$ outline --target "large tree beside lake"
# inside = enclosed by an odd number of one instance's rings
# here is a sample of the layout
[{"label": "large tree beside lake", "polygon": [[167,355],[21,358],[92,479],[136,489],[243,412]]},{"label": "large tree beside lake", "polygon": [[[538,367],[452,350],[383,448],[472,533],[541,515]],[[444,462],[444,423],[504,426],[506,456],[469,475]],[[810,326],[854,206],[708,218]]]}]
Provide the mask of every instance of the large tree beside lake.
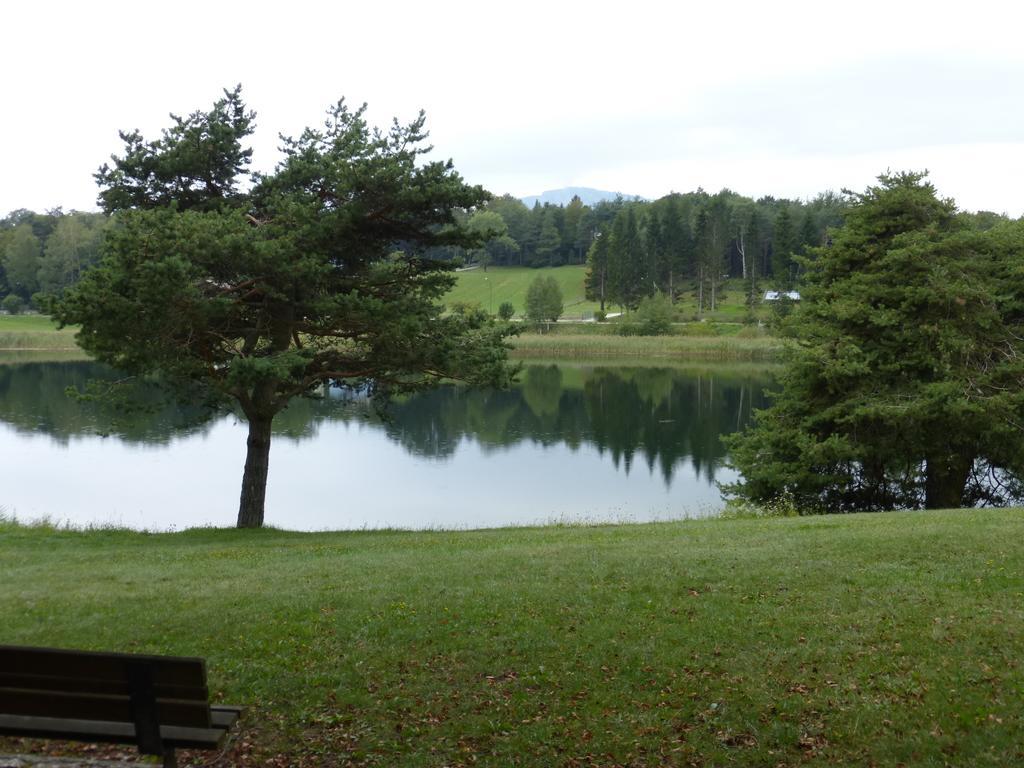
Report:
[{"label": "large tree beside lake", "polygon": [[62,324],[80,324],[79,344],[93,356],[129,374],[156,377],[181,398],[241,410],[250,426],[237,522],[240,527],[262,526],[273,418],[295,398],[310,395],[329,382],[382,395],[427,387],[444,378],[497,385],[507,382],[505,326],[496,326],[479,313],[444,314],[439,301],[455,282],[448,267],[425,256],[432,248],[479,246],[479,239],[457,223],[456,212],[477,210],[489,197],[483,189],[465,184],[450,162],[426,162],[424,116],[382,132],[367,125],[363,109],[351,110],[341,101],[329,110],[325,126],[282,141],[284,158],[271,174],[247,174],[252,152],[242,144],[253,131],[254,120],[236,87],[208,111],[177,118],[158,140],[147,141],[137,132],[121,134],[126,150],[98,172],[101,206],[115,219],[104,242],[102,260],[60,301],[55,314]]},{"label": "large tree beside lake", "polygon": [[801,304],[782,327],[794,340],[792,358],[773,406],[759,414],[755,428],[731,441],[732,456],[744,479],[730,490],[757,503],[790,496],[800,508],[844,511],[912,507],[935,508],[1014,503],[1024,498],[1024,243],[1022,222],[1005,222],[983,231],[972,217],[957,213],[953,201],[940,199],[922,174],[905,173],[880,176],[880,184],[851,197],[844,226],[806,262]]}]

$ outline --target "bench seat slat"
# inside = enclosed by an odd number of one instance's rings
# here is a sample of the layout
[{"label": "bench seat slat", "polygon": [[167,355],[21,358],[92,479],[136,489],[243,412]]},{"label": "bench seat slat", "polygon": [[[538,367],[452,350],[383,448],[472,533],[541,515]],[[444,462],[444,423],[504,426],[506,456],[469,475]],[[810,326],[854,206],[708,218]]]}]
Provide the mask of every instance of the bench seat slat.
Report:
[{"label": "bench seat slat", "polygon": [[[4,734],[94,742],[99,741],[115,743],[136,743],[135,727],[128,723],[42,717],[34,717],[0,714],[0,729]],[[173,726],[161,726],[160,731],[161,738],[166,745],[178,748],[216,748],[227,731],[226,727],[192,728]]]},{"label": "bench seat slat", "polygon": [[0,646],[0,669],[21,673],[60,677],[122,681],[128,679],[128,669],[130,665],[145,662],[153,664],[153,683],[159,685],[175,685],[201,687],[206,685],[205,661],[199,658],[156,656],[136,654],[107,653],[60,649],[11,646]]},{"label": "bench seat slat", "polygon": [[[101,694],[69,693],[8,688],[0,688],[0,713],[88,720],[134,722],[130,697]],[[160,724],[203,728],[210,726],[210,710],[206,702],[156,699],[156,717]]]},{"label": "bench seat slat", "polygon": [[[51,675],[35,675],[0,671],[0,688],[12,688],[53,691],[90,693],[114,695],[130,695],[130,686],[127,681],[106,680],[77,677],[63,677]],[[154,685],[154,693],[159,698],[200,701],[205,703],[209,697],[208,689],[204,686]]]}]

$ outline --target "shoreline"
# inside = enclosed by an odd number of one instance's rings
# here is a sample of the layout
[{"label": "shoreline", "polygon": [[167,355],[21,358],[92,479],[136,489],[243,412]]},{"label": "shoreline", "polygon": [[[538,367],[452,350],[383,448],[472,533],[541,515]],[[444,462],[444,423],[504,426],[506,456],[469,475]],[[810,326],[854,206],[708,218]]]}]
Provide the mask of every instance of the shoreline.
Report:
[{"label": "shoreline", "polygon": [[573,359],[610,357],[705,361],[709,360],[775,362],[780,360],[785,344],[782,340],[768,336],[748,338],[731,335],[705,336],[621,336],[609,334],[568,334],[550,333],[546,334],[524,333],[512,339],[510,358],[547,357]]}]

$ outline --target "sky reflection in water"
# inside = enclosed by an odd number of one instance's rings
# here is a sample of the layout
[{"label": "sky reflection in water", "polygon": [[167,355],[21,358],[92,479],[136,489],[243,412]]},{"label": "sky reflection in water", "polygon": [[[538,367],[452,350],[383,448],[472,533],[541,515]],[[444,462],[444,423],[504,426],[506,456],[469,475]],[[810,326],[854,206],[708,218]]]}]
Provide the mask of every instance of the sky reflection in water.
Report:
[{"label": "sky reflection in water", "polygon": [[[641,521],[711,514],[722,506],[716,482],[733,480],[719,437],[747,422],[752,407],[762,407],[769,378],[764,369],[528,365],[517,388],[501,393],[445,387],[394,402],[383,422],[366,402],[344,402],[338,397],[298,403],[275,422],[267,502],[267,524],[295,530],[379,528],[469,528],[567,521]],[[105,373],[99,366],[82,362],[0,365],[0,450],[3,460],[0,506],[23,521],[43,517],[76,525],[117,525],[150,529],[233,525],[245,448],[245,423],[231,414],[201,424],[196,414],[165,408],[139,419],[112,421],[109,414],[66,398],[64,388]]]}]

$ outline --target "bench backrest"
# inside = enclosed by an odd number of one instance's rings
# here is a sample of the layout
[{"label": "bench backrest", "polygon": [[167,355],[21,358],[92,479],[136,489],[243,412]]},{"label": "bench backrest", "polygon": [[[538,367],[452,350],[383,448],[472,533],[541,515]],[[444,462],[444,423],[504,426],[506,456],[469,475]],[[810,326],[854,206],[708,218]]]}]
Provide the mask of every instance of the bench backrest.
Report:
[{"label": "bench backrest", "polygon": [[130,723],[135,725],[139,746],[145,750],[159,749],[160,725],[209,728],[211,721],[204,660],[197,658],[141,655],[13,646],[0,646],[0,714]]}]

